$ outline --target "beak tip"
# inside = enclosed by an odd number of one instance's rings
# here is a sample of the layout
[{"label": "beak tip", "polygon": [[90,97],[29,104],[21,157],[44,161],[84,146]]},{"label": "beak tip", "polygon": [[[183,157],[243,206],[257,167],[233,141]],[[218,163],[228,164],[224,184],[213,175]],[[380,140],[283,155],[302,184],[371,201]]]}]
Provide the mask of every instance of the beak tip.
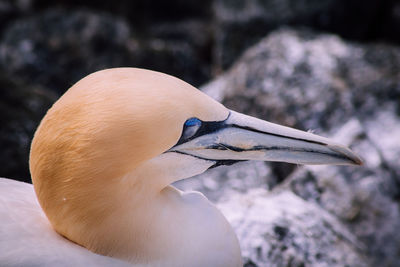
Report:
[{"label": "beak tip", "polygon": [[354,154],[356,156],[352,158],[348,158],[352,161],[352,164],[350,165],[355,165],[360,166],[364,165],[364,162],[361,158]]},{"label": "beak tip", "polygon": [[364,161],[359,157],[358,156],[356,161],[353,161],[356,163],[354,164],[360,166],[364,165]]},{"label": "beak tip", "polygon": [[365,163],[363,161],[358,155],[348,148],[340,145],[329,145],[329,148],[339,154],[345,158],[349,161],[349,165],[356,165],[361,166]]}]

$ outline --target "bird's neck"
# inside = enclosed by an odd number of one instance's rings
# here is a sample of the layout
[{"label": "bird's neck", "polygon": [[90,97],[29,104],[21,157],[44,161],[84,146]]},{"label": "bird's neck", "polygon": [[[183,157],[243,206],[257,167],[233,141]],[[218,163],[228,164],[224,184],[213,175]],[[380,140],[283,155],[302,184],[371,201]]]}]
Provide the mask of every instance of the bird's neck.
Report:
[{"label": "bird's neck", "polygon": [[81,194],[75,198],[65,197],[60,213],[49,217],[55,230],[68,239],[96,253],[122,259],[130,262],[139,263],[146,262],[150,259],[163,258],[168,253],[164,250],[170,246],[157,246],[155,240],[164,240],[163,244],[168,240],[167,236],[163,237],[162,225],[166,214],[170,216],[171,212],[168,208],[170,201],[165,192],[172,191],[172,188],[158,193],[147,190],[150,185],[143,180],[132,182],[136,174],[129,174],[111,183],[100,186],[101,178],[96,185],[96,191],[93,187],[87,188],[83,185],[79,190],[87,194]]},{"label": "bird's neck", "polygon": [[[167,186],[151,199],[144,200],[138,208],[136,200],[131,203],[131,209],[121,208],[114,216],[109,218],[106,225],[98,234],[102,236],[109,233],[109,238],[106,243],[105,250],[98,250],[98,245],[91,249],[96,252],[125,260],[135,264],[146,264],[153,266],[242,266],[240,249],[237,238],[229,224],[221,213],[199,192],[182,192],[171,186]],[[116,220],[115,216],[121,216],[120,220]],[[100,243],[100,248],[104,248]]]},{"label": "bird's neck", "polygon": [[134,263],[159,262],[160,264],[169,262],[171,267],[177,265],[177,258],[180,262],[193,263],[194,257],[200,263],[212,257],[206,253],[214,247],[214,251],[225,254],[236,260],[240,255],[238,243],[232,229],[219,211],[202,195],[194,192],[186,193],[180,191],[168,185],[173,182],[203,172],[214,163],[200,160],[194,164],[193,158],[178,156],[174,153],[166,153],[142,164],[130,173],[117,179],[111,178],[107,181],[103,178],[99,179],[95,186],[79,189],[87,194],[81,194],[79,199],[66,199],[66,205],[70,205],[69,213],[64,215],[60,225],[54,225],[57,231],[71,240],[97,253],[119,258]]},{"label": "bird's neck", "polygon": [[[195,192],[184,193],[171,186],[167,186],[152,198],[145,197],[138,201],[138,196],[127,197],[121,205],[98,221],[86,221],[86,226],[80,232],[76,232],[76,238],[80,238],[76,242],[97,253],[125,260],[131,263],[153,266],[241,266],[240,249],[235,235],[229,224],[223,216],[202,194]],[[221,265],[214,264],[221,261]]]}]

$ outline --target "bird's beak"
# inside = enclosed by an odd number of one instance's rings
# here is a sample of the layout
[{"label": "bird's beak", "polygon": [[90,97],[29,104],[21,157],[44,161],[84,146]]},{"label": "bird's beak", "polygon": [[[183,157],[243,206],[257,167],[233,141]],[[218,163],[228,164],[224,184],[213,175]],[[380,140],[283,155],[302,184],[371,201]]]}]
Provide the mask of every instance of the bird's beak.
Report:
[{"label": "bird's beak", "polygon": [[361,165],[362,161],[357,155],[348,148],[329,139],[318,136],[314,134],[278,125],[249,116],[232,111],[230,111],[228,118],[220,122],[202,122],[209,125],[205,125],[200,134],[185,142],[179,143],[168,151],[190,155],[194,157],[215,161],[217,165],[233,163],[237,161],[248,160],[275,161],[286,162],[300,164],[325,164],[348,165]]}]

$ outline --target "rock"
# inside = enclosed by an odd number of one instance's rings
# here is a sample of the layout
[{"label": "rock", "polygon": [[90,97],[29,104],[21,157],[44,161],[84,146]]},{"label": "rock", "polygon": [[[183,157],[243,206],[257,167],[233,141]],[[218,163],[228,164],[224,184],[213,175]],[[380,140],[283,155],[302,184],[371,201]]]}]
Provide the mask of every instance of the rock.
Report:
[{"label": "rock", "polygon": [[92,1],[62,0],[58,0],[56,4],[55,2],[50,0],[18,0],[21,1],[36,1],[35,6],[39,11],[47,8],[50,6],[62,6],[71,9],[77,9],[84,8],[106,12],[122,17],[132,22],[132,24],[140,26],[141,28],[160,23],[175,22],[190,19],[197,19],[210,16],[210,12],[211,0],[198,1],[194,0],[173,0],[169,1],[157,0],[137,0],[133,1],[129,0],[120,0],[116,2],[111,2],[106,0]]},{"label": "rock", "polygon": [[[265,171],[260,175],[254,170],[242,170],[256,165],[229,166],[231,173],[247,173],[243,178],[253,182],[242,181],[240,190],[226,182],[226,170],[216,168],[211,176],[213,187],[205,188],[204,182],[194,187],[217,200],[233,225],[240,239],[244,257],[249,266],[288,266],[291,258],[301,266],[400,266],[400,235],[397,230],[400,226],[399,198],[400,186],[400,168],[398,161],[400,150],[398,139],[400,132],[400,77],[398,73],[400,66],[400,49],[393,46],[378,44],[363,45],[344,41],[336,36],[288,29],[282,29],[271,34],[246,52],[228,72],[201,89],[232,109],[275,122],[304,130],[312,129],[339,142],[349,145],[364,158],[365,165],[361,167],[309,166],[292,168],[285,173],[275,173],[276,168],[262,167]],[[308,221],[299,219],[298,213],[285,204],[272,204],[280,196],[295,199],[292,193],[308,202],[296,201],[310,207]],[[278,233],[294,233],[299,243],[277,243],[279,234],[274,231],[275,220],[282,221],[274,213],[285,214],[285,224],[278,229]],[[330,219],[328,223],[336,228],[335,233],[351,233],[350,242],[336,246],[334,240],[338,237],[326,228],[326,213]],[[313,225],[312,230],[326,232],[329,241],[321,240],[321,234],[301,235],[310,226],[308,222]],[[252,195],[257,179],[254,175],[258,175],[259,187],[271,191],[259,197]],[[285,247],[277,257],[276,248]],[[217,191],[224,192],[219,197],[215,197]],[[320,248],[317,253],[314,247],[317,243]],[[205,180],[207,173],[198,177]],[[261,211],[263,206],[268,207],[265,212]]]},{"label": "rock", "polygon": [[8,73],[25,81],[44,86],[60,94],[70,87],[73,83],[90,73],[104,68],[122,65],[129,65],[130,59],[136,50],[134,40],[130,40],[130,30],[127,24],[123,21],[104,14],[100,15],[89,11],[82,11],[74,12],[55,9],[36,16],[15,21],[5,32],[0,45],[0,64]]},{"label": "rock", "polygon": [[201,61],[201,57],[193,47],[185,42],[185,33],[194,28],[200,31],[204,30],[201,25],[194,23],[174,27],[175,33],[181,28],[183,33],[175,38],[158,38],[157,35],[165,34],[166,29],[153,29],[153,35],[144,39],[132,29],[126,21],[120,18],[104,13],[80,10],[51,9],[32,17],[17,20],[6,29],[0,43],[0,66],[8,74],[28,82],[49,88],[59,94],[63,93],[67,89],[75,82],[94,71],[106,68],[125,66],[149,68],[172,74],[195,84],[203,82],[209,78],[210,72],[209,68]]},{"label": "rock", "polygon": [[[292,191],[304,199],[318,204],[327,211],[339,218],[354,235],[365,244],[367,255],[372,255],[374,265],[397,266],[400,262],[398,253],[400,236],[397,230],[400,226],[399,197],[400,184],[399,179],[399,167],[393,163],[397,161],[400,151],[400,146],[396,144],[395,139],[400,130],[400,124],[399,119],[391,109],[385,108],[363,123],[354,119],[342,127],[337,134],[332,137],[336,140],[348,138],[353,145],[353,148],[364,155],[365,166],[361,168],[348,167],[332,168],[328,166],[308,166],[293,173],[286,183],[287,189]],[[381,131],[390,128],[389,132]]]},{"label": "rock", "polygon": [[400,95],[397,71],[400,67],[400,55],[398,47],[383,45],[374,45],[364,46],[344,42],[334,35],[318,35],[305,31],[296,31],[284,29],[275,32],[247,51],[228,73],[224,75],[203,87],[203,91],[235,110],[290,126],[305,129],[329,130],[347,122],[351,116],[356,116],[361,119],[368,119],[377,107],[385,103],[394,103]]},{"label": "rock", "polygon": [[30,143],[37,126],[47,110],[56,99],[56,95],[43,88],[24,84],[18,81],[12,80],[5,76],[0,75],[0,144],[1,158],[0,156],[1,175],[21,181],[30,182],[30,176],[28,167]]},{"label": "rock", "polygon": [[215,34],[215,59],[218,69],[227,69],[245,49],[254,44],[269,33],[284,25],[298,26],[304,26],[314,29],[336,33],[346,38],[358,40],[374,40],[382,38],[398,42],[398,29],[397,1],[386,1],[372,0],[364,1],[361,5],[358,0],[325,0],[321,1],[309,0],[294,1],[286,0],[276,0],[266,1],[258,0],[242,1],[216,0],[213,6],[216,21]]},{"label": "rock", "polygon": [[323,16],[323,14],[333,6],[334,1],[330,0],[320,1],[299,1],[294,4],[293,2],[284,0],[262,1],[258,0],[242,1],[216,0],[213,6],[217,24],[215,36],[215,54],[217,66],[222,69],[226,69],[245,49],[254,44],[270,32],[282,25],[293,24],[311,24],[311,21],[316,20],[318,16]]},{"label": "rock", "polygon": [[287,266],[369,266],[363,255],[363,248],[349,231],[341,224],[339,220],[314,203],[305,201],[289,191],[281,191],[272,194],[262,189],[252,189],[246,194],[233,194],[229,200],[220,202],[218,206],[227,217],[237,233],[241,245],[244,262],[244,266],[257,266],[262,267]]},{"label": "rock", "polygon": [[[148,41],[143,45],[143,49],[149,56],[143,59],[143,63],[145,67],[152,69],[156,68],[163,72],[168,72],[183,79],[187,82],[195,86],[201,85],[207,82],[211,79],[212,73],[211,56],[212,34],[207,23],[199,19],[188,19],[183,21],[154,24],[147,27],[146,35]],[[157,56],[162,53],[160,57]]]},{"label": "rock", "polygon": [[387,13],[382,16],[384,21],[383,21],[382,25],[381,25],[377,27],[379,31],[383,32],[383,33],[387,40],[393,40],[397,42],[398,43],[400,43],[400,2],[398,1],[387,1],[390,3],[386,3],[392,6],[389,8]]},{"label": "rock", "polygon": [[4,29],[12,20],[17,18],[19,16],[25,15],[29,13],[29,11],[31,11],[33,4],[33,0],[0,0],[0,34]]},{"label": "rock", "polygon": [[260,188],[271,189],[278,182],[273,178],[275,178],[271,173],[271,168],[263,162],[242,162],[234,165],[234,167],[229,166],[225,166],[212,169],[203,174],[176,182],[176,186],[185,191],[195,190],[203,193],[212,201],[217,202],[222,200],[229,199],[231,194],[238,193],[246,193],[251,189]]}]

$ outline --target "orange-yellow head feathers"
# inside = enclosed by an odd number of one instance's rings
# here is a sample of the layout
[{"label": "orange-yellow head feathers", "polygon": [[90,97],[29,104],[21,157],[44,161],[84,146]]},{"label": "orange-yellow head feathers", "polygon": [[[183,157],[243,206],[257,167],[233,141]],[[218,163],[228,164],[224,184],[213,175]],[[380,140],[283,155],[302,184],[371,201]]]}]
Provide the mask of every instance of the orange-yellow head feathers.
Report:
[{"label": "orange-yellow head feathers", "polygon": [[[131,68],[119,68],[100,71],[85,77],[69,89],[53,106],[45,116],[36,132],[31,146],[30,165],[32,180],[40,203],[55,228],[63,234],[67,234],[64,226],[70,218],[78,226],[84,222],[78,222],[86,216],[76,211],[84,206],[91,211],[83,210],[94,219],[115,208],[112,201],[106,201],[107,195],[115,192],[111,189],[121,178],[143,162],[160,154],[172,147],[179,139],[184,121],[191,117],[197,117],[205,121],[225,119],[228,115],[227,109],[190,85],[174,77],[153,71]],[[103,201],[102,205],[89,206],[90,202],[97,203]]]}]

